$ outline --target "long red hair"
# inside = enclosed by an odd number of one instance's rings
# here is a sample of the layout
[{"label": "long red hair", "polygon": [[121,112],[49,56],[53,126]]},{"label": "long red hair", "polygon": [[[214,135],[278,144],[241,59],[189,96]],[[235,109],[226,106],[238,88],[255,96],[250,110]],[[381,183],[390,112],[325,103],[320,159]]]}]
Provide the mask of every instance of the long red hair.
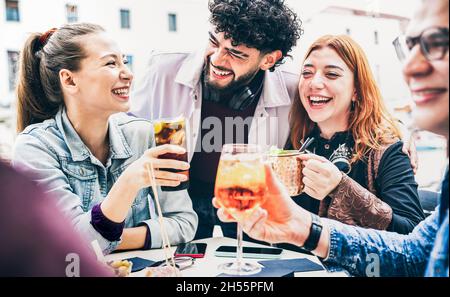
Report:
[{"label": "long red hair", "polygon": [[[351,112],[349,119],[348,128],[352,133],[355,143],[353,150],[354,154],[352,159],[352,163],[365,158],[370,150],[379,150],[385,145],[396,141],[402,136],[395,119],[388,111],[383,101],[382,96],[370,68],[367,57],[362,49],[354,40],[347,36],[343,35],[336,36],[328,35],[320,38],[310,46],[305,57],[305,61],[312,52],[327,47],[333,49],[346,64],[354,74],[354,81],[357,98],[354,108]],[[299,98],[293,102],[289,118],[291,129],[290,139],[293,146],[297,150],[300,146],[300,141],[304,141],[305,139],[312,131],[314,124],[309,117]]]}]

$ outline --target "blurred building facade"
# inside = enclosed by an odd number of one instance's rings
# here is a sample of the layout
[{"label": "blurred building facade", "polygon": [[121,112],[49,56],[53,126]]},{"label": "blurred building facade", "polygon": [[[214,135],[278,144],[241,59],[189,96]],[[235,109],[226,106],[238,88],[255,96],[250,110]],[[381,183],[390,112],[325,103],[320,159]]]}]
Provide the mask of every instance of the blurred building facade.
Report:
[{"label": "blurred building facade", "polygon": [[74,22],[93,22],[103,26],[119,44],[124,54],[129,55],[130,66],[138,79],[145,70],[148,58],[152,50],[169,50],[185,51],[193,49],[201,43],[206,41],[208,9],[205,1],[199,0],[68,0],[0,0],[0,106],[7,106],[13,101],[18,58],[20,49],[30,32],[44,32],[51,28]]},{"label": "blurred building facade", "polygon": [[[192,51],[203,46],[207,40],[208,18],[207,0],[38,0],[0,0],[0,48],[0,106],[7,106],[13,101],[19,51],[29,32],[44,32],[50,28],[73,22],[91,22],[101,24],[120,45],[124,53],[129,56],[130,64],[138,83],[145,70],[151,50]],[[338,1],[320,0],[312,3],[296,0],[287,0],[288,5],[294,9],[303,21],[304,34],[293,52],[293,59],[286,62],[285,69],[299,73],[304,53],[310,44],[319,37],[326,34],[348,34],[361,44],[368,56],[374,73],[388,102],[408,98],[407,90],[401,78],[400,67],[392,46],[392,41],[401,31],[408,19],[403,10],[403,15],[385,12],[391,5],[383,7],[379,4],[385,2],[364,0],[360,1],[342,0]],[[412,7],[418,0],[410,0]]]}]

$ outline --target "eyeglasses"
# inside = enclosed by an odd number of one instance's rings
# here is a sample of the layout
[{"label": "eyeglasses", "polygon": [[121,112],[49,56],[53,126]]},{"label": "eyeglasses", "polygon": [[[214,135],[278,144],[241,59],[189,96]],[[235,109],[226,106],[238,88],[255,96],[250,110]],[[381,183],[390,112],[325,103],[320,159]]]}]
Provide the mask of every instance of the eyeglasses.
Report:
[{"label": "eyeglasses", "polygon": [[[195,261],[195,258],[183,256],[184,257],[175,257],[174,260],[176,266],[180,271],[190,267],[194,265]],[[163,260],[156,262],[149,266],[152,267],[160,267],[167,266],[166,261],[167,260]],[[169,263],[170,265],[170,260]]]},{"label": "eyeglasses", "polygon": [[419,36],[415,37],[400,36],[393,41],[393,44],[396,50],[397,55],[400,61],[404,61],[409,54],[416,45],[419,43],[422,54],[430,61],[440,60],[444,58],[448,51],[449,47],[449,29],[441,27],[432,27],[423,31]]}]

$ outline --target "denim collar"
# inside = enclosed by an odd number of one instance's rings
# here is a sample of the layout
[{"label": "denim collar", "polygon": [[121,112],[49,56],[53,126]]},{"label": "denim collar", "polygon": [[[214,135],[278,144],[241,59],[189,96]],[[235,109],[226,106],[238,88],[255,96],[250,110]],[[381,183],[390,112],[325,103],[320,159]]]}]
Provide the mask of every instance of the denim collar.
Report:
[{"label": "denim collar", "polygon": [[[63,106],[58,112],[55,117],[56,123],[63,136],[65,142],[69,149],[71,156],[74,161],[83,161],[93,156],[90,151],[76,132],[67,116],[66,110]],[[110,155],[108,159],[127,159],[133,156],[132,151],[122,131],[112,117],[109,118],[109,127]]]}]

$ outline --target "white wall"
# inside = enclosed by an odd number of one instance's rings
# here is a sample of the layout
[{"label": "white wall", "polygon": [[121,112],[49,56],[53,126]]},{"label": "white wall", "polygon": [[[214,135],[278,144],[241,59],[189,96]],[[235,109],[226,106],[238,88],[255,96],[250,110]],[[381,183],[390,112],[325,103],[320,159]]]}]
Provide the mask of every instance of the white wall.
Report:
[{"label": "white wall", "polygon": [[[78,0],[80,11],[80,21],[93,22],[102,25],[120,45],[124,53],[134,55],[133,68],[137,83],[145,70],[149,56],[152,50],[162,50],[193,51],[201,42],[205,42],[205,35],[201,32],[206,32],[208,12],[207,8],[203,1],[193,0],[105,0],[98,1],[83,0]],[[121,29],[119,13],[121,8],[130,9],[131,29]],[[177,13],[177,32],[168,32],[168,13]]]}]

